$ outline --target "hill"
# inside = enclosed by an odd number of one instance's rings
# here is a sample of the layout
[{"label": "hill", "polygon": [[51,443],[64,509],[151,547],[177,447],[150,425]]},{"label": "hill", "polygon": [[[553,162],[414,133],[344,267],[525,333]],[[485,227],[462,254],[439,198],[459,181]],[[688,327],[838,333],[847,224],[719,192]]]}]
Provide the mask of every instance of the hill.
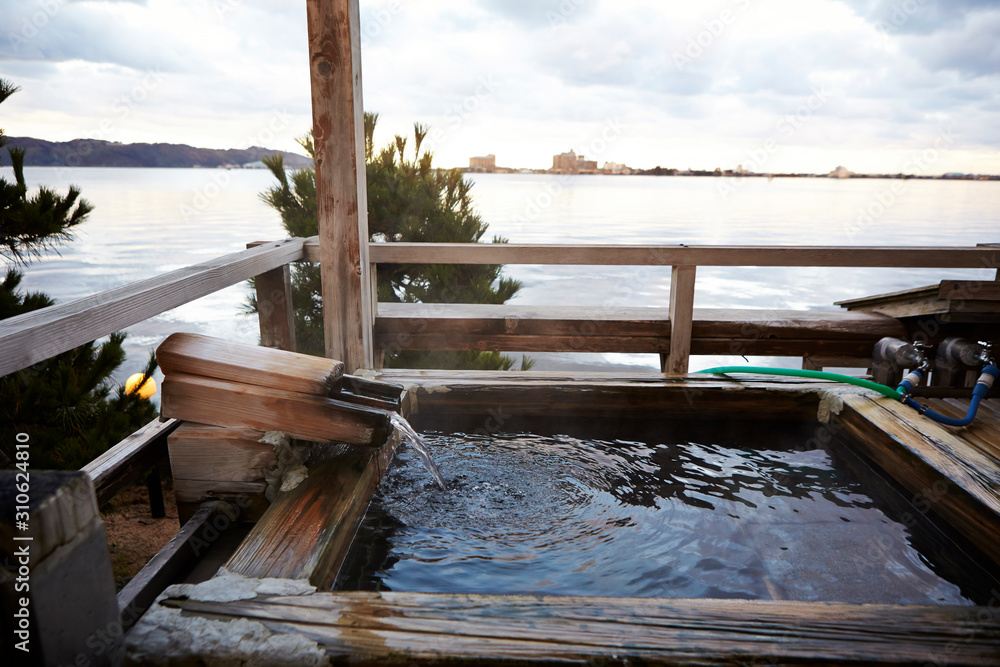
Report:
[{"label": "hill", "polygon": [[187,145],[159,143],[154,144],[144,143],[127,144],[93,139],[78,139],[67,142],[53,142],[25,137],[7,137],[9,145],[25,148],[25,166],[146,167],[173,167],[177,168],[239,166],[257,161],[268,155],[279,153],[283,154],[286,167],[296,168],[312,166],[312,160],[302,155],[255,146],[244,149],[216,149],[198,148]]}]

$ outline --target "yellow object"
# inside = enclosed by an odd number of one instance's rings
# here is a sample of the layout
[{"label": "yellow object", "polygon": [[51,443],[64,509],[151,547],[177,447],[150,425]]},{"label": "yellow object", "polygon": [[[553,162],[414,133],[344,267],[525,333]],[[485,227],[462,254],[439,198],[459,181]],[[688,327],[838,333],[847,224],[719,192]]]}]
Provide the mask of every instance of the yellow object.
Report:
[{"label": "yellow object", "polygon": [[155,380],[150,376],[140,387],[139,384],[145,376],[141,373],[136,373],[129,377],[125,384],[126,393],[133,393],[138,386],[138,395],[144,399],[148,399],[155,395],[157,391]]}]

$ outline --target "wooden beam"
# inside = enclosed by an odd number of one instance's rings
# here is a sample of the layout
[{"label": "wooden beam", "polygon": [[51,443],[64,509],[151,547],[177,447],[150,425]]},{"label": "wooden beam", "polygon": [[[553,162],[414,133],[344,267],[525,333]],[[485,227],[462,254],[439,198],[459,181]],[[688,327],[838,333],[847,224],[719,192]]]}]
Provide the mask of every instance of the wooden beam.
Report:
[{"label": "wooden beam", "polygon": [[385,376],[407,384],[415,410],[411,417],[418,422],[424,414],[434,417],[494,417],[495,422],[510,417],[578,417],[616,419],[647,419],[654,414],[657,418],[714,419],[720,417],[754,419],[815,419],[819,396],[815,391],[833,385],[799,378],[771,382],[769,378],[756,378],[747,382],[706,375],[691,375],[684,378],[668,378],[658,375],[620,377],[603,374],[566,374],[539,372],[500,373],[468,371],[413,371],[401,369],[384,371]]},{"label": "wooden beam", "polygon": [[669,315],[671,325],[670,350],[666,359],[661,361],[661,369],[664,373],[682,375],[687,373],[691,347],[692,327],[696,272],[696,266],[675,266],[672,270]]},{"label": "wooden beam", "polygon": [[[705,666],[767,664],[794,665],[910,665],[941,664],[983,667],[1000,663],[1000,624],[993,610],[985,607],[876,605],[859,605],[843,603],[702,599],[613,598],[503,595],[452,595],[384,591],[380,592],[318,593],[221,602],[168,598],[158,604],[183,611],[185,617],[209,622],[241,619],[261,623],[271,631],[315,643],[337,664],[378,665],[466,664],[485,665],[586,664],[700,665]],[[211,657],[197,654],[181,634],[162,644],[172,660],[185,664]],[[249,641],[243,651],[225,653],[236,662],[250,662],[255,646]],[[201,630],[202,622],[188,625]]]},{"label": "wooden beam", "polygon": [[[377,349],[410,349],[587,352],[669,353],[670,339],[669,308],[582,308],[578,307],[469,304],[382,304],[376,321],[375,338]],[[693,309],[691,354],[802,356],[806,354],[840,357],[870,357],[873,343],[885,336],[906,336],[905,328],[896,320],[883,315],[859,312],[721,309]]]},{"label": "wooden beam", "polygon": [[316,168],[316,181],[325,336],[327,356],[345,360],[350,371],[373,367],[374,357],[371,343],[372,317],[368,246],[367,204],[361,70],[359,0],[306,0]]},{"label": "wooden beam", "polygon": [[940,283],[938,296],[943,299],[956,300],[996,301],[1000,300],[1000,284],[996,281],[967,281],[945,280]]},{"label": "wooden beam", "polygon": [[166,377],[178,373],[316,396],[327,396],[336,389],[343,376],[345,366],[343,362],[215,338],[198,334],[174,333],[157,347],[157,358],[160,368]]},{"label": "wooden beam", "polygon": [[49,307],[0,321],[0,376],[19,370],[202,297],[303,257],[304,239],[288,239],[235,253],[74,301]]},{"label": "wooden beam", "polygon": [[292,302],[290,270],[289,264],[261,274],[256,277],[255,283],[261,346],[296,352],[294,317]]},{"label": "wooden beam", "polygon": [[225,565],[228,570],[247,576],[262,578],[268,577],[306,579],[319,588],[329,589],[333,584],[373,494],[399,443],[398,435],[394,433],[381,448],[346,448],[310,469],[309,476],[296,487],[278,496]]},{"label": "wooden beam", "polygon": [[840,246],[714,246],[497,244],[383,243],[370,245],[370,259],[377,264],[528,264],[551,265],[661,265],[684,266],[786,266],[920,268],[991,268],[1000,265],[1000,249],[984,247],[862,247]]},{"label": "wooden beam", "polygon": [[128,436],[82,468],[90,477],[93,482],[98,504],[102,505],[110,500],[124,488],[143,477],[150,468],[167,456],[167,438],[180,424],[178,420],[170,419],[164,422],[155,420]]},{"label": "wooden beam", "polygon": [[162,385],[162,414],[168,417],[217,426],[283,431],[295,438],[319,442],[334,442],[378,447],[384,442],[388,429],[388,416],[385,412],[329,398],[218,380],[179,373],[173,373],[166,376]]}]

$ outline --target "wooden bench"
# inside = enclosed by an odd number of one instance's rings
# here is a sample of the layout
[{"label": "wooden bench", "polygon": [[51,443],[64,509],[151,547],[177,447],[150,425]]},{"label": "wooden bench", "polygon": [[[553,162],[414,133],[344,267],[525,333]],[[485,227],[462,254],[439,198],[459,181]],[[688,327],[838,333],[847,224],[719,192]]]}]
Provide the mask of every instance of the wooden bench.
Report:
[{"label": "wooden bench", "polygon": [[[375,326],[375,342],[378,352],[401,350],[463,350],[528,352],[669,353],[671,326],[668,308],[588,308],[551,306],[467,304],[417,304],[379,303]],[[698,355],[754,355],[870,359],[874,343],[884,336],[905,336],[905,329],[894,317],[866,312],[727,309],[694,309],[691,353]]]}]

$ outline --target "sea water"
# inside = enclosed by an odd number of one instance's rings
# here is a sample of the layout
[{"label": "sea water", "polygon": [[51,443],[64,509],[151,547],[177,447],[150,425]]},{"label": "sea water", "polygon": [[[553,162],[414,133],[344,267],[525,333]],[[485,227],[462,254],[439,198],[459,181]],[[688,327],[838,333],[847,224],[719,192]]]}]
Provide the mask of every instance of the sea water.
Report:
[{"label": "sea water", "polygon": [[[951,246],[997,241],[996,217],[1000,207],[1000,182],[856,179],[749,179],[628,176],[563,176],[540,174],[469,174],[476,208],[489,227],[488,237],[498,233],[513,243],[792,245]],[[245,248],[248,242],[286,237],[279,215],[260,200],[259,194],[276,182],[267,170],[67,168],[26,168],[28,187],[48,186],[64,191],[72,182],[96,208],[74,234],[76,239],[25,268],[24,289],[44,291],[63,303]],[[993,280],[995,268],[987,270],[699,267],[695,306],[701,308],[832,309],[834,301],[932,284],[946,278]],[[507,265],[503,272],[524,285],[512,303],[596,306],[667,306],[669,299],[670,267],[595,267]],[[255,344],[259,335],[255,317],[242,314],[250,289],[242,283],[128,328],[127,358],[120,380],[141,369],[151,351],[171,332],[190,331]],[[659,370],[658,355],[532,353],[537,370]],[[692,369],[742,362],[739,357],[694,358]],[[790,366],[800,362],[785,358],[755,358],[757,365]],[[891,185],[892,204],[882,204]],[[9,166],[0,172],[11,179]]]}]

